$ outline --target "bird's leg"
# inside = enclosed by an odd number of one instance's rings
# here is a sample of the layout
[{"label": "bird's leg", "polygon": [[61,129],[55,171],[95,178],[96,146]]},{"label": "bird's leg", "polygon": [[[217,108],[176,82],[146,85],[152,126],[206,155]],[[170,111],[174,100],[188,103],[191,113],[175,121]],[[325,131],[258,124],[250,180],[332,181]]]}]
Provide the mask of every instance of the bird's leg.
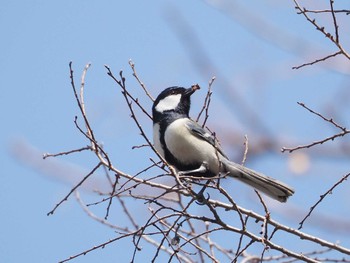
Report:
[{"label": "bird's leg", "polygon": [[191,170],[184,171],[180,171],[178,172],[180,176],[190,176],[195,175],[199,173],[204,173],[202,174],[206,173],[209,169],[208,164],[207,162],[203,162],[199,168]]},{"label": "bird's leg", "polygon": [[[179,171],[178,174],[185,177],[188,176],[197,176],[198,178],[198,174],[205,174],[209,169],[208,163],[207,162],[203,162],[199,168],[191,170],[183,171]],[[208,193],[208,198],[204,197],[204,192],[209,184],[211,180],[209,178],[200,191],[196,194],[197,193],[194,193],[197,199],[196,203],[203,206],[210,197]]]}]

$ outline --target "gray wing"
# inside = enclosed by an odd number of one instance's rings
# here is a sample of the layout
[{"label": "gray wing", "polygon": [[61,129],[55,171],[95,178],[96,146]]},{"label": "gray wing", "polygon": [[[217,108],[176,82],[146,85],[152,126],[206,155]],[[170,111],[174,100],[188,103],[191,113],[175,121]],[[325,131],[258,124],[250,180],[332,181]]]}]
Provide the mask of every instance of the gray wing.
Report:
[{"label": "gray wing", "polygon": [[223,165],[224,170],[227,174],[229,176],[237,179],[266,194],[271,197],[281,202],[285,202],[289,196],[293,195],[294,191],[291,187],[279,181],[252,170],[243,166],[230,161],[228,159],[223,152],[217,140],[208,130],[204,129],[197,123],[191,120],[186,123],[186,127],[191,133],[193,135],[200,139],[205,141],[214,146],[221,155],[226,158],[220,158],[220,160]]},{"label": "gray wing", "polygon": [[228,158],[224,153],[217,139],[207,130],[201,127],[198,123],[191,120],[191,121],[186,123],[186,125],[188,129],[191,133],[192,134],[198,138],[199,138],[206,141],[216,148],[217,151],[223,156],[228,159]]}]

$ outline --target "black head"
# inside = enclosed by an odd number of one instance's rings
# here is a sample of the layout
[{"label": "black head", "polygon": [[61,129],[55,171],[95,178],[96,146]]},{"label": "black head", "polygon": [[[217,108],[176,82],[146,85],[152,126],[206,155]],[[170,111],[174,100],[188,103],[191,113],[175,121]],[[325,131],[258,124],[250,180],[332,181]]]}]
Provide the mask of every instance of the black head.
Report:
[{"label": "black head", "polygon": [[200,88],[198,85],[193,85],[192,87],[187,89],[182,87],[174,86],[175,87],[170,87],[161,92],[158,96],[154,102],[152,109],[153,117],[154,121],[158,121],[156,119],[165,114],[173,112],[182,115],[188,116],[190,108],[190,97],[196,90]]}]

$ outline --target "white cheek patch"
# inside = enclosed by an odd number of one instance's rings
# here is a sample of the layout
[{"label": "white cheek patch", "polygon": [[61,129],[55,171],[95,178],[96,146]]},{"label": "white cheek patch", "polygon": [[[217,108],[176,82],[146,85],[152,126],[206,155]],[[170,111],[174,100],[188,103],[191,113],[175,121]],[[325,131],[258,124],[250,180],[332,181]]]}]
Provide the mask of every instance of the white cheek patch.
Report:
[{"label": "white cheek patch", "polygon": [[171,95],[159,101],[159,102],[155,108],[156,110],[157,111],[161,113],[168,110],[173,110],[177,107],[180,102],[181,98],[181,94],[174,94],[176,95]]}]

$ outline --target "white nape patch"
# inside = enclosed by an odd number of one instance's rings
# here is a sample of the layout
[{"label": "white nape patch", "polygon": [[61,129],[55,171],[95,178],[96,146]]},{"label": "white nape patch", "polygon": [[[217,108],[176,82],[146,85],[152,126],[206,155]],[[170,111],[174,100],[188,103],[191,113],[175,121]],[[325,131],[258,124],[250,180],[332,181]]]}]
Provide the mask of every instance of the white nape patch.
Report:
[{"label": "white nape patch", "polygon": [[158,103],[155,108],[158,112],[162,113],[165,111],[169,110],[173,110],[177,107],[180,102],[181,98],[181,94],[175,94],[166,97],[158,102]]}]

